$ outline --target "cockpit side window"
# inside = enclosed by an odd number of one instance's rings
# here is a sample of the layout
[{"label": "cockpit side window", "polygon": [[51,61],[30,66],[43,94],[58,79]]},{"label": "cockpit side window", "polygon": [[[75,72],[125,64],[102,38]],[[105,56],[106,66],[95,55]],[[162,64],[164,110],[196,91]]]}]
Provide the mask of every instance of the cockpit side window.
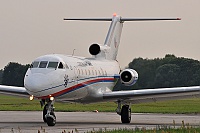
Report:
[{"label": "cockpit side window", "polygon": [[46,68],[47,66],[48,61],[41,61],[39,65],[39,68]]},{"label": "cockpit side window", "polygon": [[63,63],[61,62],[60,61],[58,68],[60,69],[64,69]]},{"label": "cockpit side window", "polygon": [[46,67],[49,68],[55,68],[56,69],[58,65],[58,62],[49,62],[48,66]]},{"label": "cockpit side window", "polygon": [[68,65],[66,64],[65,63],[66,69],[69,69]]},{"label": "cockpit side window", "polygon": [[37,68],[39,64],[39,62],[38,61],[35,61],[31,64],[30,68]]}]

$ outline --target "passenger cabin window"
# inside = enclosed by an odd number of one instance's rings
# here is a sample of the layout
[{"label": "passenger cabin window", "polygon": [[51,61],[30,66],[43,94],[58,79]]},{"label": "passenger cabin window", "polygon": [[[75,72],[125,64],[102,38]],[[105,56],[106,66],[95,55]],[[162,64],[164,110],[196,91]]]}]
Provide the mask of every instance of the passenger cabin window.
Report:
[{"label": "passenger cabin window", "polygon": [[80,69],[76,69],[78,70],[78,75],[80,75]]},{"label": "passenger cabin window", "polygon": [[106,70],[104,74],[107,76],[107,72]]},{"label": "passenger cabin window", "polygon": [[99,75],[97,73],[97,70],[95,70],[95,75]]},{"label": "passenger cabin window", "polygon": [[55,68],[56,69],[58,65],[58,62],[49,62],[48,66],[46,67],[49,68]]},{"label": "passenger cabin window", "polygon": [[99,75],[101,75],[100,69],[99,71],[98,69]]},{"label": "passenger cabin window", "polygon": [[39,68],[46,68],[48,61],[41,61],[39,65]]}]

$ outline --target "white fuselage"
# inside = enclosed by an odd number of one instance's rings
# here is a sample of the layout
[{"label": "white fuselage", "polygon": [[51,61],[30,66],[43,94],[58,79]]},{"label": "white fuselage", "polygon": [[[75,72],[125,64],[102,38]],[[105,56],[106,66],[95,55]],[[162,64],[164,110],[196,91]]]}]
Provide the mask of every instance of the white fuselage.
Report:
[{"label": "white fuselage", "polygon": [[25,76],[25,87],[29,94],[40,99],[45,99],[49,97],[56,97],[56,101],[73,101],[85,103],[99,101],[101,101],[103,93],[111,91],[115,83],[115,77],[118,76],[113,74],[119,74],[120,70],[118,62],[113,60],[100,59],[80,57],[54,54],[42,56],[36,59],[28,70]]}]

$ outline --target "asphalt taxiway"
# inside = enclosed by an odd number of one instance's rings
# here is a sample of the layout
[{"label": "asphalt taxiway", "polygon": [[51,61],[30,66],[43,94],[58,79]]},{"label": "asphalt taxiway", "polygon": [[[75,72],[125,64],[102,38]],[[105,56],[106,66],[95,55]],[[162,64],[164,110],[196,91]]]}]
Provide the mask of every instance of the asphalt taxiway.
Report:
[{"label": "asphalt taxiway", "polygon": [[95,130],[106,130],[122,128],[129,128],[133,129],[140,128],[153,128],[165,126],[169,126],[173,127],[174,125],[173,120],[176,126],[181,126],[182,122],[187,123],[194,126],[200,126],[200,115],[190,114],[191,115],[177,114],[154,114],[132,113],[132,120],[130,124],[122,124],[120,120],[120,116],[115,113],[104,113],[98,112],[100,113],[90,112],[56,112],[57,122],[54,127],[49,127],[43,122],[42,117],[42,112],[34,111],[0,111],[0,132],[20,132],[24,133],[29,132],[29,133],[34,132],[34,133],[39,131],[42,132],[52,133],[65,132],[63,131],[70,132],[74,132],[78,131],[79,133],[84,132]]}]

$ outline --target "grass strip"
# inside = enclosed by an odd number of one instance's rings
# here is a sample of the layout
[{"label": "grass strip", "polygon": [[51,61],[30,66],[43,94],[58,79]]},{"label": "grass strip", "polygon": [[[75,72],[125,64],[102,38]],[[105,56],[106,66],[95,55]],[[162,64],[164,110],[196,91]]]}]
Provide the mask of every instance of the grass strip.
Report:
[{"label": "grass strip", "polygon": [[[200,98],[192,98],[194,99],[176,100],[161,102],[150,103],[136,104],[132,105],[132,112],[137,113],[166,113],[179,114],[196,113],[200,113]],[[0,95],[0,110],[3,111],[38,111],[42,110],[41,106],[40,105],[39,100],[34,99],[36,100],[31,101],[27,98],[21,98],[13,96]],[[89,104],[69,103],[59,103],[55,102],[54,106],[56,111],[71,112],[80,112],[97,110],[100,112],[115,112],[115,110],[117,106],[117,104],[113,102],[97,103],[93,104]]]}]

